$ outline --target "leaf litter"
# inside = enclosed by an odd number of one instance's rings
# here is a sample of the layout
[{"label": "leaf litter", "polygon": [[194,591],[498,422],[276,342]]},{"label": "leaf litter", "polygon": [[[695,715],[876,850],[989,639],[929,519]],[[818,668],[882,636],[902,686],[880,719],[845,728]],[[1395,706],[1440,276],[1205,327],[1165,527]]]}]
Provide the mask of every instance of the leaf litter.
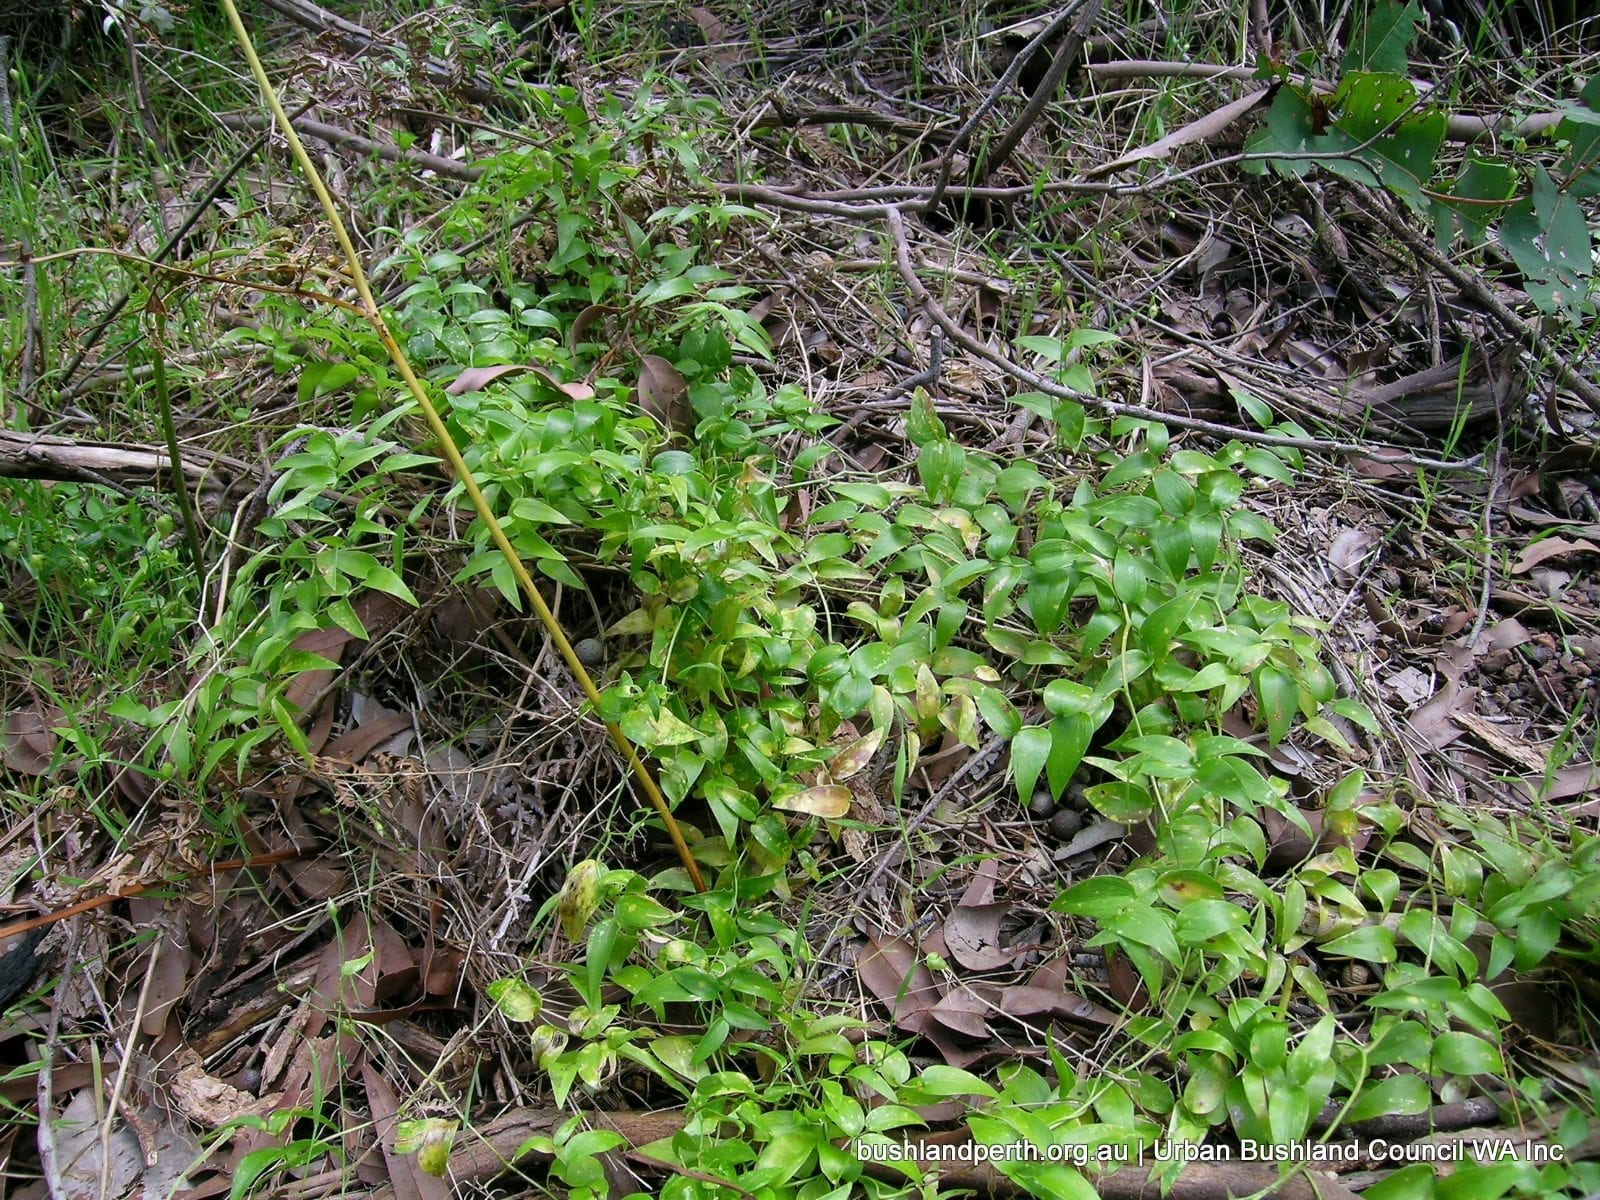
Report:
[{"label": "leaf litter", "polygon": [[[593,799],[616,790],[622,775],[565,680],[551,674],[485,722],[461,693],[481,689],[525,629],[493,602],[466,604],[450,580],[432,579],[423,603],[460,605],[445,630],[375,591],[354,600],[365,639],[337,626],[304,632],[294,646],[330,664],[295,676],[285,698],[309,716],[310,771],[282,755],[276,776],[240,781],[258,851],[298,857],[213,878],[192,872],[183,852],[116,859],[98,832],[83,825],[52,838],[40,867],[108,894],[176,880],[169,896],[132,898],[81,951],[75,1011],[87,1015],[121,977],[145,979],[137,1027],[144,1042],[140,1101],[105,1139],[91,1076],[58,1072],[58,1160],[66,1194],[168,1195],[201,1153],[191,1133],[146,1101],[159,1096],[200,1129],[296,1107],[337,1081],[355,1084],[341,1135],[363,1183],[409,1198],[446,1195],[445,1185],[393,1151],[397,1116],[420,1096],[440,1107],[484,1083],[502,1104],[537,1103],[536,1089],[515,1074],[517,1031],[497,1027],[479,1001],[490,982],[551,952],[526,937],[536,911],[601,830]],[[1307,491],[1266,493],[1254,500],[1284,533],[1275,562],[1305,610],[1330,622],[1329,642],[1363,696],[1397,731],[1402,770],[1420,793],[1493,813],[1553,800],[1570,821],[1599,817],[1594,763],[1558,760],[1570,717],[1594,713],[1600,609],[1593,502],[1573,467],[1592,468],[1593,445],[1582,441],[1528,470],[1516,494],[1446,477],[1425,526],[1397,527],[1416,498],[1398,489],[1416,473],[1378,452],[1354,462],[1359,486],[1325,472]],[[1426,448],[1440,431],[1502,418],[1514,375],[1495,354],[1426,361],[1435,334],[1414,301],[1436,285],[1384,246],[1382,232],[1328,193],[1199,186],[1183,212],[1135,211],[1132,234],[1091,279],[1067,261],[1061,272],[1089,290],[1100,322],[1122,318],[1148,364],[1121,382],[1173,416],[1240,421],[1240,394],[1265,396],[1280,413],[1306,422],[1366,412],[1382,432]],[[1045,1053],[1052,1045],[1089,1053],[1119,1018],[1094,993],[1137,1011],[1151,1000],[1126,954],[1085,946],[1085,927],[1049,910],[1063,874],[1117,873],[1141,830],[1096,818],[1059,841],[1021,812],[998,771],[973,779],[917,829],[884,791],[876,734],[842,745],[825,774],[777,806],[839,823],[846,855],[862,867],[894,864],[893,897],[913,896],[925,919],[912,920],[849,872],[819,902],[849,933],[854,976],[882,1028],[915,1037],[949,1067]],[[842,422],[841,448],[868,471],[904,457],[907,403],[890,381],[928,369],[929,317],[864,290],[851,266],[878,245],[834,222],[789,214],[766,245],[784,277],[758,304],[780,355]],[[929,381],[950,421],[972,444],[1048,450],[991,361],[950,353]],[[805,109],[839,105],[823,80],[802,74],[776,115],[799,130],[790,148],[755,130],[746,150],[820,192],[873,183],[857,158],[803,120]],[[976,342],[999,347],[1011,285],[932,222],[917,232],[919,263],[947,281],[945,304]],[[1078,128],[1085,178],[1206,150],[1262,99],[1248,91],[1133,152]],[[9,696],[0,762],[17,777],[71,776],[58,733],[65,714],[34,696]],[[672,66],[693,87],[766,96],[743,33],[707,6],[689,10],[717,78],[681,59]],[[688,381],[668,359],[640,356],[636,387],[640,409],[685,436],[695,428]],[[579,401],[594,391],[534,363],[466,366],[445,390],[455,397],[532,378]],[[911,773],[912,796],[934,796],[975,757],[970,745],[944,736]],[[1491,515],[1490,588],[1476,596],[1447,571]],[[1302,808],[1311,835],[1284,821],[1272,836],[1270,866],[1319,852],[1323,814]],[[245,1128],[207,1169],[230,1171],[275,1139]],[[1294,765],[1307,792],[1323,791],[1339,765],[1306,748]],[[866,51],[852,64],[878,97],[905,95]],[[342,89],[329,58],[329,103],[357,107],[407,100]],[[944,98],[959,112],[975,99],[951,53]],[[382,1054],[347,1030],[347,1022],[384,1027],[393,1046]],[[446,680],[466,646],[477,678],[453,695]],[[1516,1011],[1529,1014],[1549,995],[1545,984],[1523,980]],[[572,339],[623,313],[597,305],[572,327]],[[1451,834],[1418,819],[1412,837],[1443,846]],[[31,903],[56,908],[79,896],[40,888]],[[1057,232],[1079,236],[1096,223],[1093,207]],[[177,848],[194,814],[176,813],[166,837]],[[157,933],[134,952],[112,948],[125,934]],[[950,131],[932,120],[920,132],[936,150]],[[1453,297],[1452,320],[1472,324],[1470,305]],[[999,229],[1018,216],[1000,207],[983,218]]]}]

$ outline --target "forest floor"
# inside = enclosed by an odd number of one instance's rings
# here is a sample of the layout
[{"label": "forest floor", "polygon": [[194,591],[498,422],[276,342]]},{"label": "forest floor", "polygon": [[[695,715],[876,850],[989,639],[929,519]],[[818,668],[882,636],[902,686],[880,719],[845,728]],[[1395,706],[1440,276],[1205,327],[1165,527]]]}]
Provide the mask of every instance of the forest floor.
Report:
[{"label": "forest floor", "polygon": [[[406,357],[566,633],[554,638],[531,611],[360,296],[354,273],[220,15],[152,7],[64,35],[55,5],[19,5],[6,111],[0,302],[3,779],[0,1176],[13,1196],[904,1195],[1176,1196],[1579,1196],[1600,1193],[1595,961],[1600,954],[1600,524],[1593,240],[1600,189],[1600,34],[1505,15],[1475,32],[1384,3],[1359,28],[1203,6],[1133,21],[1103,5],[523,3],[510,25],[474,8],[362,9],[260,0],[244,16]],[[676,814],[657,816],[620,743],[628,741]]]}]

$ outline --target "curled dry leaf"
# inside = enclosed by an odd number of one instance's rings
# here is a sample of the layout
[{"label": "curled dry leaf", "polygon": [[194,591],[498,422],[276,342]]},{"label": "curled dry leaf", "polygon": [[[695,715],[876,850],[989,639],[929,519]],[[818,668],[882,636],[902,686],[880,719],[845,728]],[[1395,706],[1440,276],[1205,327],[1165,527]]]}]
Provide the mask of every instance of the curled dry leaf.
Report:
[{"label": "curled dry leaf", "polygon": [[586,332],[592,324],[606,317],[620,314],[622,310],[615,306],[604,304],[591,304],[580,312],[570,328],[568,338],[568,350],[575,354]]},{"label": "curled dry leaf", "polygon": [[1511,572],[1518,574],[1526,573],[1549,559],[1580,552],[1600,554],[1600,546],[1585,539],[1567,539],[1559,537],[1548,537],[1526,547],[1511,566]]},{"label": "curled dry leaf", "polygon": [[500,379],[522,373],[533,373],[574,400],[592,399],[595,394],[593,387],[582,381],[562,382],[543,366],[536,364],[498,364],[490,366],[465,368],[445,389],[448,395],[457,396],[481,390]]},{"label": "curled dry leaf", "polygon": [[1327,559],[1334,568],[1339,582],[1348,585],[1354,583],[1359,576],[1369,551],[1381,540],[1372,530],[1361,528],[1344,528],[1333,540],[1327,552]]},{"label": "curled dry leaf", "polygon": [[641,360],[637,396],[640,409],[657,420],[663,427],[671,431],[684,434],[691,432],[694,426],[693,412],[689,404],[687,383],[682,375],[672,363],[658,355],[644,355]]}]

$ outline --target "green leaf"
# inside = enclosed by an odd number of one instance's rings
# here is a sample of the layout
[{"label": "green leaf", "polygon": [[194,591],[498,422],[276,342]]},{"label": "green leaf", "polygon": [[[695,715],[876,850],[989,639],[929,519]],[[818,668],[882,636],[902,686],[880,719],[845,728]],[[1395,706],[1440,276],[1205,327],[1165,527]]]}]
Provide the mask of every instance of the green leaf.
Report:
[{"label": "green leaf", "polygon": [[972,1095],[994,1098],[999,1094],[990,1084],[968,1071],[943,1064],[932,1064],[916,1080],[916,1086],[927,1094],[944,1097]]},{"label": "green leaf", "polygon": [[1069,914],[1101,919],[1122,911],[1136,900],[1136,892],[1127,881],[1117,876],[1105,875],[1083,880],[1071,886],[1050,905],[1052,909]]},{"label": "green leaf", "polygon": [[1498,1049],[1487,1041],[1473,1034],[1462,1031],[1453,1031],[1441,1035],[1434,1043],[1432,1059],[1433,1072],[1463,1075],[1503,1075],[1505,1071],[1504,1061]]},{"label": "green leaf", "polygon": [[1375,1117],[1393,1115],[1415,1115],[1429,1111],[1433,1103],[1432,1092],[1426,1080],[1420,1075],[1404,1074],[1389,1077],[1363,1089],[1344,1117],[1345,1123],[1355,1123]]},{"label": "green leaf", "polygon": [[1356,21],[1351,45],[1341,64],[1340,74],[1358,70],[1404,74],[1408,69],[1408,51],[1416,35],[1416,28],[1424,15],[1414,0],[1403,5],[1383,0],[1364,22]]},{"label": "green leaf", "polygon": [[986,684],[978,683],[972,686],[972,695],[980,714],[989,728],[996,736],[1007,739],[1014,738],[1022,726],[1021,718],[1012,702],[998,689]]},{"label": "green leaf", "polygon": [[1389,1174],[1361,1191],[1363,1200],[1433,1200],[1436,1168],[1429,1163],[1413,1163]]},{"label": "green leaf", "polygon": [[1573,196],[1560,192],[1550,173],[1541,166],[1535,168],[1532,196],[1513,207],[1502,222],[1499,233],[1500,240],[1524,276],[1524,289],[1543,312],[1564,315],[1575,324],[1586,310],[1586,292],[1593,269],[1590,233],[1582,206]]},{"label": "green leaf", "polygon": [[374,565],[367,572],[364,582],[369,587],[397,598],[414,607],[418,606],[418,601],[400,577],[392,570],[381,565]]},{"label": "green leaf", "polygon": [[[1519,177],[1515,169],[1506,163],[1483,159],[1473,152],[1469,156],[1449,195],[1439,199],[1438,203],[1453,217],[1453,223],[1473,242],[1481,240],[1490,224],[1508,207],[1516,193]],[[1446,248],[1453,240],[1451,228],[1443,228],[1438,242]]]},{"label": "green leaf", "polygon": [[1299,689],[1297,681],[1287,670],[1268,664],[1258,671],[1255,682],[1255,688],[1268,729],[1269,742],[1276,746],[1286,735],[1299,706]]},{"label": "green leaf", "polygon": [[1109,819],[1125,825],[1134,825],[1148,817],[1154,808],[1154,802],[1148,790],[1134,783],[1117,781],[1085,788],[1085,797],[1100,813]]},{"label": "green leaf", "polygon": [[1174,965],[1180,961],[1181,953],[1169,916],[1153,908],[1134,906],[1102,919],[1104,928],[1124,939],[1149,948]]},{"label": "green leaf", "polygon": [[1045,765],[1050,753],[1052,740],[1050,732],[1045,726],[1031,725],[1022,728],[1011,741],[1011,767],[1019,795],[1024,805],[1030,800],[1039,776]]},{"label": "green leaf", "polygon": [[542,1011],[543,999],[541,994],[522,980],[511,978],[503,978],[490,983],[487,989],[488,996],[508,1019],[519,1022],[531,1022],[537,1019]]},{"label": "green leaf", "polygon": [[1100,1194],[1078,1170],[1063,1163],[1030,1161],[1010,1158],[1000,1158],[995,1164],[995,1169],[1019,1185],[1024,1195],[1051,1200],[1096,1200]]},{"label": "green leaf", "polygon": [[1393,963],[1397,957],[1393,932],[1380,924],[1360,927],[1349,933],[1321,944],[1322,951],[1327,954],[1377,963]]},{"label": "green leaf", "polygon": [[[1285,156],[1272,164],[1281,174],[1300,176],[1316,166],[1368,187],[1381,183],[1421,212],[1429,208],[1424,188],[1433,175],[1435,160],[1448,124],[1444,113],[1435,109],[1416,113],[1416,88],[1399,73],[1355,71],[1346,75],[1335,95],[1321,102],[1336,115],[1319,133],[1319,121],[1301,90],[1288,84],[1280,89],[1260,130],[1247,142],[1248,151]],[[1300,158],[1305,154],[1320,155],[1315,159]]]},{"label": "green leaf", "polygon": [[1074,713],[1057,717],[1050,723],[1050,752],[1046,764],[1048,780],[1052,795],[1059,798],[1075,774],[1088,748],[1098,724],[1089,714]]},{"label": "green leaf", "polygon": [[913,396],[906,422],[906,436],[917,447],[924,448],[936,442],[947,440],[948,436],[945,426],[937,413],[932,400],[924,389],[918,387]]},{"label": "green leaf", "polygon": [[1557,171],[1561,177],[1570,179],[1568,193],[1579,198],[1600,194],[1600,74],[1595,74],[1589,79],[1580,96],[1581,104],[1564,105],[1567,114],[1555,131],[1555,140],[1565,142],[1570,146]]},{"label": "green leaf", "polygon": [[1187,903],[1177,914],[1176,928],[1179,939],[1188,944],[1199,943],[1243,927],[1248,922],[1248,914],[1239,905],[1223,900],[1202,900]]},{"label": "green leaf", "polygon": [[1149,581],[1143,559],[1121,548],[1115,557],[1112,574],[1113,590],[1118,599],[1131,606],[1137,605],[1145,596]]},{"label": "green leaf", "polygon": [[1096,687],[1096,692],[1103,697],[1123,691],[1136,679],[1145,673],[1151,665],[1151,657],[1142,650],[1132,649],[1120,655],[1109,664]]},{"label": "green leaf", "polygon": [[754,1166],[754,1170],[762,1172],[763,1187],[770,1187],[786,1183],[801,1171],[813,1157],[817,1148],[818,1136],[815,1132],[790,1129],[778,1133],[763,1149]]}]

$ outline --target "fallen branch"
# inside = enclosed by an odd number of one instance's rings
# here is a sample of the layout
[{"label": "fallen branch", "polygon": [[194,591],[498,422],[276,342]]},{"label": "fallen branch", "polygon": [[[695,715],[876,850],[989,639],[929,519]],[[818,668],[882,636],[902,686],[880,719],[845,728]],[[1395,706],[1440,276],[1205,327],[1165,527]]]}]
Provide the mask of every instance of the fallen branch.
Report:
[{"label": "fallen branch", "polygon": [[1067,27],[1041,80],[1024,109],[995,145],[988,150],[982,162],[981,171],[972,181],[982,183],[1002,169],[1022,139],[1053,99],[1060,84],[1069,70],[1079,62],[1092,26],[1098,19],[1105,0],[1089,0]]},{"label": "fallen branch", "polygon": [[[469,183],[482,177],[483,169],[430,153],[381,142],[341,127],[301,117],[293,117],[292,122],[296,131],[334,146],[348,146],[360,152],[374,155],[387,161],[401,162]],[[255,115],[224,115],[219,119],[225,127],[238,131],[268,129],[273,123],[270,117]]]},{"label": "fallen branch", "polygon": [[[127,486],[161,486],[171,473],[171,459],[164,449],[146,445],[80,441],[58,436],[0,430],[0,477],[34,479]],[[184,476],[192,485],[215,489],[251,471],[247,464],[229,457],[196,450],[188,452],[180,464]]]},{"label": "fallen branch", "polygon": [[[1245,82],[1262,80],[1257,68],[1192,62],[1149,60],[1125,60],[1112,62],[1086,64],[1082,69],[1091,77],[1110,81],[1163,78],[1219,79]],[[1529,115],[1513,122],[1507,117],[1484,117],[1468,114],[1447,115],[1446,138],[1453,142],[1468,143],[1491,137],[1511,136],[1525,138],[1536,136],[1554,128],[1567,115],[1560,111],[1547,111]],[[1320,93],[1333,93],[1337,88],[1332,82],[1298,77],[1295,81]],[[1412,80],[1419,93],[1427,90],[1428,84]]]}]

